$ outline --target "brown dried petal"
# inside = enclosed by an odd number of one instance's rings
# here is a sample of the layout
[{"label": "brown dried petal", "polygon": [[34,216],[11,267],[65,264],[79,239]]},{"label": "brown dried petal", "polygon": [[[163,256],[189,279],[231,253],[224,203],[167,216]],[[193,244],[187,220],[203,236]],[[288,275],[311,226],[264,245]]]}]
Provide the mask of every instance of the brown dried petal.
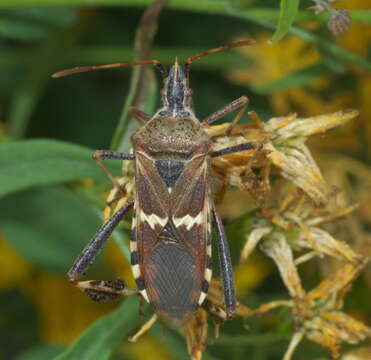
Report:
[{"label": "brown dried petal", "polygon": [[277,238],[273,240],[269,241],[269,243],[265,242],[262,249],[266,254],[273,259],[277,266],[280,272],[282,278],[286,286],[289,291],[291,297],[296,298],[302,298],[305,296],[305,292],[301,284],[301,281],[296,267],[294,263],[293,255],[291,247],[287,244],[286,240],[283,235],[277,233]]},{"label": "brown dried petal", "polygon": [[367,337],[371,337],[371,329],[359,321],[342,312],[323,312],[320,317],[316,317],[305,322],[306,335],[308,339],[330,349],[335,358],[339,356],[339,347],[342,342],[347,342],[351,344],[356,344],[363,340]]},{"label": "brown dried petal", "polygon": [[308,226],[297,216],[291,215],[287,215],[287,217],[292,219],[297,222],[301,229],[302,230],[299,235],[299,241],[295,244],[304,248],[310,248],[316,251],[320,255],[324,254],[341,259],[346,260],[353,263],[358,263],[361,259],[349,246],[349,245],[344,242],[337,240],[327,232],[317,227]]},{"label": "brown dried petal", "polygon": [[364,259],[361,263],[361,260],[357,265],[348,263],[343,266],[337,271],[333,274],[325,279],[314,289],[310,291],[307,295],[307,299],[313,300],[330,301],[330,303],[326,305],[326,308],[339,309],[342,305],[342,300],[348,290],[349,290],[352,283],[356,278],[359,274],[361,270],[365,267],[369,260],[370,259]]},{"label": "brown dried petal", "polygon": [[355,349],[348,352],[341,357],[341,360],[369,360],[370,358],[371,351],[371,347],[360,347],[362,348]]},{"label": "brown dried petal", "polygon": [[266,145],[267,149],[271,151],[268,156],[271,159],[272,163],[282,170],[281,175],[288,180],[294,183],[298,187],[302,189],[313,201],[318,206],[323,206],[328,203],[332,193],[332,190],[322,177],[320,170],[313,159],[307,147],[303,144],[296,144],[296,147],[284,147],[276,148],[272,145]]},{"label": "brown dried petal", "polygon": [[247,260],[247,259],[254,250],[261,239],[266,235],[272,231],[272,228],[267,226],[268,227],[261,227],[254,230],[248,235],[247,240],[241,252],[240,258],[240,262],[243,262]]},{"label": "brown dried petal", "polygon": [[286,139],[300,137],[307,137],[316,134],[321,134],[333,128],[344,125],[345,123],[359,115],[359,110],[347,109],[349,110],[339,111],[331,114],[327,114],[305,118],[297,118],[295,113],[284,117],[271,118],[265,126],[265,130],[273,135],[276,142],[277,137],[280,141]]}]

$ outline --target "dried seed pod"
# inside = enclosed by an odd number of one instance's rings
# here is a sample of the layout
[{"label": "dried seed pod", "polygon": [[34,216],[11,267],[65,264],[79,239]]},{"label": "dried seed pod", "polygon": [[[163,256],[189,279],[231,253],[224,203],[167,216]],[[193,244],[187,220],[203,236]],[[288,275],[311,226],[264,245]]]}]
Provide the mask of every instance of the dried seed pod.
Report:
[{"label": "dried seed pod", "polygon": [[330,13],[330,18],[327,25],[328,25],[329,30],[336,36],[337,36],[347,31],[352,21],[351,17],[347,9],[333,9]]}]

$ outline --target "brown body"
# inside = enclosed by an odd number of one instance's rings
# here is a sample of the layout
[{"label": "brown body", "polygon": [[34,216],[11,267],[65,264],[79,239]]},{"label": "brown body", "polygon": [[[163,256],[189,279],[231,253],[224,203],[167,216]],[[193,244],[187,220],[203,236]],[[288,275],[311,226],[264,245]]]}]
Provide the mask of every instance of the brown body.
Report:
[{"label": "brown body", "polygon": [[157,66],[163,75],[164,86],[161,91],[163,106],[153,117],[135,108],[134,113],[142,120],[149,121],[131,137],[134,153],[129,154],[108,150],[99,150],[94,153],[94,159],[119,190],[121,186],[98,159],[135,160],[135,198],[117,210],[88,243],[74,263],[68,273],[70,280],[95,301],[104,302],[123,296],[138,294],[136,290],[126,289],[123,280],[107,281],[76,281],[95,259],[100,250],[127,212],[134,206],[134,213],[132,226],[133,236],[131,243],[131,261],[132,269],[140,294],[152,305],[159,316],[176,324],[183,324],[203,302],[207,294],[212,272],[211,247],[211,222],[215,222],[219,262],[224,294],[226,315],[231,317],[236,309],[236,302],[232,267],[228,244],[221,219],[217,212],[209,193],[209,165],[210,158],[252,149],[260,148],[261,144],[249,142],[211,152],[212,140],[203,128],[209,124],[236,109],[241,108],[240,112],[236,119],[240,118],[249,100],[245,97],[239,98],[212,114],[201,122],[195,117],[192,106],[192,91],[189,87],[189,66],[195,60],[207,55],[240,46],[251,45],[253,41],[246,40],[210,50],[187,59],[184,66],[179,66],[177,60],[168,73],[160,61],[154,60],[129,63],[120,63],[98,66],[79,67],[58,72],[53,77],[58,77],[81,72],[126,66],[151,64]]},{"label": "brown body", "polygon": [[[211,276],[211,259],[210,228],[211,218],[209,202],[209,165],[208,156],[211,140],[190,108],[188,96],[184,95],[188,88],[188,81],[179,65],[175,64],[163,91],[164,107],[142,128],[137,131],[131,138],[134,150],[136,179],[135,214],[133,221],[133,240],[131,244],[133,273],[136,278],[138,287],[145,299],[151,303],[160,316],[183,322],[195,311],[205,298]],[[171,103],[172,95],[176,100]]]}]

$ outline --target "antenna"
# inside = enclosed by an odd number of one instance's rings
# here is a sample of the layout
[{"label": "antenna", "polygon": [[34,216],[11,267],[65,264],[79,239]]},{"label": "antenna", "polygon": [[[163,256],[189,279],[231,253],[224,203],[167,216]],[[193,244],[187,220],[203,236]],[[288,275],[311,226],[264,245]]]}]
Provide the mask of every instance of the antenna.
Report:
[{"label": "antenna", "polygon": [[167,76],[167,71],[164,65],[160,61],[156,60],[144,60],[146,61],[132,62],[126,62],[116,63],[104,65],[96,65],[76,67],[70,69],[62,70],[57,72],[52,75],[53,78],[57,78],[74,74],[79,73],[99,70],[116,68],[140,65],[148,65],[148,64],[156,66],[159,70],[164,78]]},{"label": "antenna", "polygon": [[234,42],[230,44],[216,48],[211,49],[204,52],[191,57],[188,57],[185,62],[185,69],[187,74],[188,74],[190,66],[193,61],[209,55],[212,54],[228,50],[233,48],[245,46],[254,45],[256,42],[253,40],[242,40],[244,41],[240,41]]}]

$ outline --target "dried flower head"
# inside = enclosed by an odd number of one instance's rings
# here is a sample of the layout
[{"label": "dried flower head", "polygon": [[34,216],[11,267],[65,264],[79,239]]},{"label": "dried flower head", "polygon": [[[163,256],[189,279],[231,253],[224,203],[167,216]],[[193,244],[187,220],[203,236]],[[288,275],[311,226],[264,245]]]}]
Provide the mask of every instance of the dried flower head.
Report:
[{"label": "dried flower head", "polygon": [[316,4],[309,8],[314,11],[317,16],[325,11],[327,11],[330,17],[327,24],[330,31],[336,36],[340,35],[348,30],[352,20],[348,10],[344,9],[334,9],[331,5],[338,0],[311,0]]},{"label": "dried flower head", "polygon": [[[254,112],[249,113],[251,124],[223,124],[215,126],[207,126],[206,130],[213,140],[213,151],[248,142],[260,144],[253,149],[214,158],[211,163],[212,176],[220,183],[215,195],[222,199],[227,187],[231,185],[249,193],[255,204],[261,208],[250,231],[246,236],[246,244],[242,250],[240,260],[245,261],[257,246],[275,263],[291,299],[274,301],[264,304],[253,310],[239,303],[235,316],[247,319],[255,315],[260,315],[279,306],[291,308],[295,331],[284,360],[289,360],[300,341],[305,338],[329,348],[334,356],[338,355],[341,342],[356,343],[370,335],[370,328],[341,311],[344,297],[356,277],[366,264],[369,259],[356,253],[344,240],[330,233],[327,224],[331,224],[353,212],[357,206],[337,201],[339,191],[326,182],[306,143],[309,136],[323,133],[328,130],[342,125],[360,114],[355,109],[307,118],[298,118],[294,113],[262,122]],[[187,339],[188,351],[192,359],[200,359],[206,344],[209,317],[214,320],[216,334],[221,323],[228,319],[224,303],[224,296],[220,282],[214,279],[210,284],[208,295],[202,306],[183,327]],[[309,292],[303,287],[298,269],[299,265],[313,258],[335,258],[342,266],[335,267],[332,274],[322,280],[319,285]],[[115,181],[120,185],[110,192],[106,216],[114,211],[113,203],[120,208],[134,192],[133,172],[129,165],[124,165],[123,176]],[[283,183],[292,185],[288,188],[278,187],[274,193],[276,199],[268,200],[271,195],[270,173],[273,167],[278,170]],[[130,338],[132,342],[150,328],[157,319],[156,314]]]},{"label": "dried flower head", "polygon": [[352,21],[351,17],[347,9],[333,9],[331,13],[330,14],[330,18],[327,24],[330,31],[336,36],[337,36],[347,31],[348,31],[350,25]]}]

